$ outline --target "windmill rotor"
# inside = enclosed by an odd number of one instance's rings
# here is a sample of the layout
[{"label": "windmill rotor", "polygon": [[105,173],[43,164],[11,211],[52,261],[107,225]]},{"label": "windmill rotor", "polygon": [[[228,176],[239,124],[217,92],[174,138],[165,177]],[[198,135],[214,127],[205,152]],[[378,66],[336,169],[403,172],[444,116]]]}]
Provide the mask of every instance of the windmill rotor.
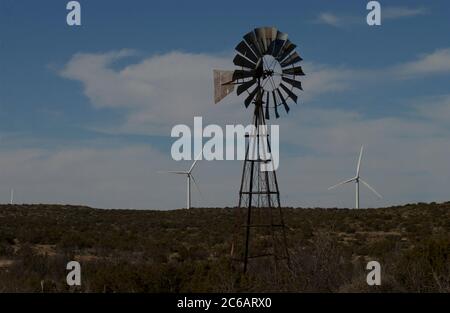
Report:
[{"label": "windmill rotor", "polygon": [[274,27],[262,27],[256,28],[245,35],[235,48],[236,52],[233,62],[238,68],[234,71],[229,80],[222,82],[220,86],[215,85],[216,93],[224,96],[222,97],[215,97],[216,104],[231,91],[228,89],[223,93],[224,88],[232,88],[237,84],[237,95],[247,93],[244,103],[246,107],[257,100],[256,98],[259,93],[261,94],[260,102],[264,108],[264,114],[266,119],[270,118],[271,110],[273,110],[276,118],[280,117],[278,107],[282,106],[287,113],[290,111],[289,102],[297,103],[298,96],[294,93],[303,90],[301,82],[298,78],[305,75],[301,66],[297,65],[303,60],[299,54],[295,51],[296,47],[288,38],[287,34],[281,32]]}]

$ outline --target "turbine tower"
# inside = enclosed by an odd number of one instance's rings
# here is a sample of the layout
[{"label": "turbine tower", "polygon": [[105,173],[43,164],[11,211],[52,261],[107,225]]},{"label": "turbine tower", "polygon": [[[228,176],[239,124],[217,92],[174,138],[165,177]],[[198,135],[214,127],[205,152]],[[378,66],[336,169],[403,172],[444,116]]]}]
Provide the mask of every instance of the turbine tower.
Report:
[{"label": "turbine tower", "polygon": [[355,209],[359,209],[360,200],[359,189],[359,181],[363,184],[369,189],[377,196],[382,199],[382,197],[376,190],[360,177],[360,169],[364,146],[361,146],[361,148],[358,160],[356,171],[356,176],[347,180],[341,182],[335,185],[328,188],[328,190],[330,190],[342,185],[352,182],[355,182]]},{"label": "turbine tower", "polygon": [[186,208],[190,210],[191,204],[191,179],[194,184],[201,195],[201,193],[197,183],[196,182],[194,177],[192,174],[192,172],[202,152],[202,150],[199,155],[195,159],[188,171],[158,171],[161,173],[169,173],[181,175],[186,175],[187,191],[187,201]]}]

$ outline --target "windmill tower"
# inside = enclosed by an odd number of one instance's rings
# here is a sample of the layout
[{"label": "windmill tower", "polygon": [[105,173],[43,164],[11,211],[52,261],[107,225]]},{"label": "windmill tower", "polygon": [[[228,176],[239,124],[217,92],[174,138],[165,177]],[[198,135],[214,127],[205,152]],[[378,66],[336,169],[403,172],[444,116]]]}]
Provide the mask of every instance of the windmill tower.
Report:
[{"label": "windmill tower", "polygon": [[281,260],[289,266],[289,254],[287,246],[284,220],[280,202],[280,194],[275,170],[269,171],[263,169],[262,164],[272,163],[270,140],[265,121],[270,119],[272,109],[276,119],[280,117],[279,109],[282,105],[287,114],[290,109],[287,101],[298,102],[294,89],[302,90],[301,82],[295,79],[305,74],[298,64],[302,59],[295,50],[296,46],[288,38],[287,34],[283,33],[272,27],[264,27],[255,29],[244,36],[242,41],[235,48],[237,53],[232,62],[240,68],[233,71],[214,70],[215,96],[216,103],[232,92],[237,85],[237,95],[246,94],[244,104],[247,109],[252,104],[254,132],[247,137],[246,151],[239,192],[239,200],[235,236],[231,253],[233,258],[242,262],[244,273],[248,269],[249,261],[253,259],[270,257],[277,270]]}]

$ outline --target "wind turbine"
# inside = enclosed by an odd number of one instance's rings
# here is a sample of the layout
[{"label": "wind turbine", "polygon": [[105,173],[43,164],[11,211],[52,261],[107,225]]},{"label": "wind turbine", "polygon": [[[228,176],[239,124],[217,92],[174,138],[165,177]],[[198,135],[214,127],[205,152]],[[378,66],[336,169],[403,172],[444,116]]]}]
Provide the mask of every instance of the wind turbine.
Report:
[{"label": "wind turbine", "polygon": [[356,209],[359,209],[359,182],[363,183],[367,188],[371,190],[374,194],[380,198],[382,198],[382,196],[372,187],[366,182],[362,179],[360,177],[360,169],[362,157],[364,146],[361,146],[361,148],[357,165],[356,174],[356,176],[347,180],[341,182],[327,189],[329,190],[333,189],[337,187],[351,182],[355,182],[356,186]]},{"label": "wind turbine", "polygon": [[12,187],[10,194],[10,204],[12,205],[13,204],[14,196],[14,190]]},{"label": "wind turbine", "polygon": [[199,158],[202,153],[202,151],[200,151],[199,155],[195,158],[194,162],[193,162],[188,171],[158,171],[161,173],[169,173],[181,175],[186,175],[187,189],[187,209],[190,209],[191,205],[191,179],[196,187],[200,194],[201,195],[200,189],[198,185],[195,180],[194,176],[192,175],[192,171],[194,168]]}]

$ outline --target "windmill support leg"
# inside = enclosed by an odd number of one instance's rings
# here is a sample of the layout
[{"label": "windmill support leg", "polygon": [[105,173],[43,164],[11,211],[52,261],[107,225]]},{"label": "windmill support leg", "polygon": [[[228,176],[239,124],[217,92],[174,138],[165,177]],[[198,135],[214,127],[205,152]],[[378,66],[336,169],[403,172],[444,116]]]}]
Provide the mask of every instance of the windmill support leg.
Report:
[{"label": "windmill support leg", "polygon": [[251,216],[252,199],[252,195],[253,175],[254,161],[251,161],[250,185],[250,192],[248,202],[247,218],[246,225],[246,232],[245,247],[244,264],[244,268],[243,270],[245,274],[247,270],[249,251],[250,234]]}]

